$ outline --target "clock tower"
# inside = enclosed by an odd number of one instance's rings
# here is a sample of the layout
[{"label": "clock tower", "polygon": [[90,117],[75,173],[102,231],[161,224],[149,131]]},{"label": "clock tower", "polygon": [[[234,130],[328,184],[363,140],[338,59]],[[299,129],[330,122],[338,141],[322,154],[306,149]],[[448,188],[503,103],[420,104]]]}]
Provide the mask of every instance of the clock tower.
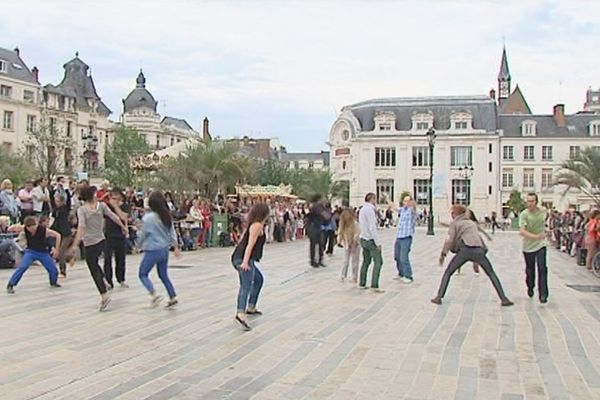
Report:
[{"label": "clock tower", "polygon": [[502,106],[503,102],[509,97],[511,88],[511,78],[509,70],[507,58],[506,51],[505,47],[503,47],[500,70],[498,76],[498,97],[499,105]]}]

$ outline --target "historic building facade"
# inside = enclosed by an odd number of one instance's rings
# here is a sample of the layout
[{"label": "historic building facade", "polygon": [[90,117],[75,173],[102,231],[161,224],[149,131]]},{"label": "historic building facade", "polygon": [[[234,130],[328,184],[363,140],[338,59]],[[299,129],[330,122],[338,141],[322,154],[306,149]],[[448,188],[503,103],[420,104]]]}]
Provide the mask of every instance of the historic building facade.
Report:
[{"label": "historic building facade", "polygon": [[436,134],[433,162],[433,181],[434,215],[447,220],[449,207],[454,203],[468,204],[479,216],[489,215],[493,211],[500,213],[512,190],[534,191],[540,194],[540,200],[549,207],[565,208],[572,204],[584,206],[590,201],[574,191],[563,196],[564,189],[552,185],[553,178],[561,163],[585,146],[600,145],[600,115],[588,111],[565,116],[564,105],[556,105],[550,115],[533,115],[519,87],[511,90],[511,79],[506,53],[504,49],[498,79],[498,90],[491,90],[489,96],[466,96],[375,99],[344,107],[330,129],[331,169],[335,180],[349,181],[351,205],[360,205],[366,192],[375,192],[383,205],[388,199],[398,202],[401,192],[412,192],[420,208],[428,208],[429,196],[430,159],[427,132],[432,127]]},{"label": "historic building facade", "polygon": [[[152,150],[161,150],[192,138],[199,138],[199,133],[193,129],[188,122],[183,119],[165,116],[161,120],[161,117],[157,110],[158,103],[150,92],[146,89],[146,79],[141,69],[135,82],[136,86],[123,101],[123,113],[121,117],[121,123],[125,126],[133,128],[144,138]],[[208,119],[205,118],[203,130],[204,135],[208,134]]]}]

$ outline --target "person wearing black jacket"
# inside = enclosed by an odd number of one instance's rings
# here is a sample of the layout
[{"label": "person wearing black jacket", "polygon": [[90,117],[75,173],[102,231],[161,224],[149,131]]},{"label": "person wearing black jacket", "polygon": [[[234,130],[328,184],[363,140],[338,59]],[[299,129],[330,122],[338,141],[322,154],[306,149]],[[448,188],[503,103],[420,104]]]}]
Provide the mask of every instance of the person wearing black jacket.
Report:
[{"label": "person wearing black jacket", "polygon": [[[112,259],[114,254],[116,278],[122,288],[128,288],[125,275],[126,275],[126,237],[121,227],[109,218],[105,217],[105,225],[104,225],[106,241],[104,255],[104,274],[107,282],[110,288],[114,288],[113,277]],[[108,203],[108,207],[113,213],[117,214],[127,228],[128,214],[128,210],[123,207],[124,196],[120,190],[114,188],[109,192]]]},{"label": "person wearing black jacket", "polygon": [[[331,219],[331,214],[324,205],[321,195],[318,194],[313,197],[310,210],[306,217],[306,231],[309,238],[309,243],[310,265],[315,268],[324,267],[323,260],[323,256],[325,244],[323,238],[322,225]],[[316,251],[317,247],[318,249],[318,257]]]},{"label": "person wearing black jacket", "polygon": [[52,211],[52,216],[54,219],[51,229],[61,235],[61,245],[58,254],[58,258],[60,274],[64,277],[66,277],[66,263],[69,257],[68,250],[72,241],[72,231],[70,221],[69,219],[70,211],[66,203],[65,197],[61,195],[56,195],[53,200],[54,204],[54,208]]}]

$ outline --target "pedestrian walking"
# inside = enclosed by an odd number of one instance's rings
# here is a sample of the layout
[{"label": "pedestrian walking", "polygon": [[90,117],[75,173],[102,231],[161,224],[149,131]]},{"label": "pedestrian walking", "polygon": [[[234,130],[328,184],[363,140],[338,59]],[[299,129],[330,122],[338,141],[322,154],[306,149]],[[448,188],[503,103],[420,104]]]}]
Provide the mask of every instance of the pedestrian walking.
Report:
[{"label": "pedestrian walking", "polygon": [[157,295],[151,280],[149,278],[150,271],[156,266],[159,278],[167,291],[169,298],[166,307],[170,308],[178,304],[174,287],[168,275],[169,249],[174,246],[175,257],[180,257],[180,250],[177,239],[170,212],[164,196],[161,192],[155,191],[150,194],[148,203],[149,209],[144,215],[142,219],[142,232],[140,236],[141,247],[144,253],[140,266],[139,273],[140,280],[151,296],[151,302],[152,306],[158,306],[162,300],[162,296]]},{"label": "pedestrian walking", "polygon": [[[104,272],[107,283],[112,288],[114,288],[113,277],[113,269],[112,264],[114,255],[116,279],[121,288],[128,288],[126,281],[126,243],[127,237],[119,225],[115,223],[109,218],[105,216],[105,234],[106,240],[104,252]],[[129,231],[128,222],[128,209],[123,209],[123,201],[124,197],[120,189],[114,188],[109,191],[106,203],[109,209],[119,217],[127,232]]]},{"label": "pedestrian walking", "polygon": [[341,273],[341,282],[346,281],[349,266],[352,262],[352,273],[351,281],[355,283],[357,282],[359,260],[360,258],[360,241],[358,225],[356,221],[355,216],[351,210],[344,210],[340,216],[340,224],[338,236],[340,242],[344,248],[344,262]]},{"label": "pedestrian walking", "polygon": [[81,241],[84,246],[84,251],[86,263],[97,289],[101,296],[100,311],[104,311],[111,301],[108,291],[106,279],[98,260],[105,248],[104,223],[104,217],[110,218],[122,230],[124,235],[128,234],[127,230],[117,215],[111,211],[106,204],[98,199],[95,186],[88,186],[82,185],[79,189],[79,198],[84,204],[77,209],[78,228],[72,245],[70,250],[73,254]]},{"label": "pedestrian walking", "polygon": [[514,304],[506,297],[501,284],[489,260],[486,255],[487,251],[485,244],[479,235],[480,227],[468,217],[466,207],[462,205],[453,205],[451,213],[453,220],[449,227],[449,232],[448,237],[444,244],[439,260],[440,267],[442,266],[448,252],[451,251],[456,254],[448,265],[443,275],[438,292],[437,296],[430,301],[435,304],[441,304],[446,292],[451,276],[464,264],[469,261],[475,262],[480,265],[488,276],[494,287],[501,301],[501,306],[511,306]]},{"label": "pedestrian walking", "polygon": [[265,229],[265,225],[268,221],[270,212],[268,205],[262,202],[254,205],[248,214],[247,223],[247,228],[240,242],[236,247],[231,257],[234,268],[238,271],[240,284],[237,300],[237,309],[235,320],[246,330],[252,330],[247,320],[247,315],[260,315],[263,313],[256,308],[258,300],[264,280],[263,276],[259,268],[258,262],[262,259],[263,253],[263,248],[266,241]]},{"label": "pedestrian walking", "polygon": [[[58,272],[53,257],[58,257],[58,250],[61,245],[61,239],[60,234],[39,224],[36,218],[32,216],[28,216],[24,222],[24,228],[27,246],[19,265],[9,280],[7,287],[7,291],[10,295],[15,293],[14,288],[17,286],[23,275],[27,270],[35,261],[39,261],[47,271],[49,276],[50,286],[57,288],[62,286],[57,282],[58,276]],[[54,239],[54,245],[50,252],[48,248],[48,238]]]},{"label": "pedestrian walking", "polygon": [[381,268],[383,263],[381,242],[377,231],[379,218],[376,206],[376,195],[373,193],[368,193],[365,197],[365,202],[359,212],[360,243],[363,250],[363,263],[360,272],[360,278],[359,287],[363,289],[367,289],[367,277],[368,269],[372,261],[374,263],[371,282],[371,289],[375,292],[385,292],[379,288],[379,280]]},{"label": "pedestrian walking", "polygon": [[527,208],[523,210],[519,216],[520,235],[522,236],[522,245],[526,268],[526,278],[527,294],[531,299],[534,295],[536,268],[537,263],[538,287],[538,295],[541,303],[546,303],[549,295],[547,279],[547,265],[546,261],[547,249],[546,235],[544,231],[545,227],[546,213],[545,209],[538,207],[538,197],[536,193],[528,193],[526,197]]},{"label": "pedestrian walking", "polygon": [[[407,194],[402,201],[402,206],[398,210],[398,215],[397,232],[394,250],[394,255],[398,276],[394,279],[398,279],[405,283],[409,284],[413,282],[413,273],[409,256],[411,250],[417,217],[416,212],[416,202]],[[393,202],[390,206],[392,208]]]}]

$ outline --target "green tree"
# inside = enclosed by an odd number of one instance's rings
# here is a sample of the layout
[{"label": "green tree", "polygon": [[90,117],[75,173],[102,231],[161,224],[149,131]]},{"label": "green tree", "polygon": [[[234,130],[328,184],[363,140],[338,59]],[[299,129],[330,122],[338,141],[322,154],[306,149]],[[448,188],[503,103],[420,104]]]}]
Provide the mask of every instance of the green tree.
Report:
[{"label": "green tree", "polygon": [[581,150],[577,156],[570,160],[564,161],[561,166],[561,170],[557,173],[554,183],[556,185],[564,185],[565,188],[563,196],[571,189],[577,189],[594,201],[600,207],[600,151],[593,147],[586,147]]},{"label": "green tree", "polygon": [[345,207],[349,206],[350,192],[350,182],[347,180],[337,181],[332,183],[331,189],[331,193],[332,199],[336,199],[340,200],[343,206]]},{"label": "green tree", "polygon": [[150,153],[150,148],[144,139],[139,135],[135,129],[124,127],[120,127],[116,132],[112,143],[106,147],[105,155],[104,176],[114,185],[121,187],[133,186],[137,184],[135,172],[131,166],[132,160],[136,157]]},{"label": "green tree", "polygon": [[398,203],[401,204],[406,196],[410,196],[412,199],[412,195],[408,190],[407,192],[406,190],[402,192],[400,196],[397,200]]},{"label": "green tree", "polygon": [[277,160],[268,160],[265,162],[261,163],[259,167],[257,168],[256,179],[257,184],[262,185],[272,185],[289,184],[290,176],[290,171],[287,166],[287,165]]},{"label": "green tree", "polygon": [[72,153],[73,155],[74,143],[70,138],[59,132],[52,126],[44,124],[40,124],[34,131],[28,134],[24,142],[25,146],[20,156],[30,161],[36,174],[51,181],[59,172],[70,174],[73,160]]},{"label": "green tree", "polygon": [[8,154],[4,151],[0,149],[0,180],[9,179],[12,181],[16,188],[22,184],[28,179],[32,179],[35,175],[35,170],[30,162],[21,156]]},{"label": "green tree", "polygon": [[526,203],[523,199],[522,193],[521,192],[517,190],[513,190],[510,194],[508,201],[507,200],[507,205],[511,211],[513,211],[514,214],[518,216],[522,210],[523,211],[526,207]]}]

